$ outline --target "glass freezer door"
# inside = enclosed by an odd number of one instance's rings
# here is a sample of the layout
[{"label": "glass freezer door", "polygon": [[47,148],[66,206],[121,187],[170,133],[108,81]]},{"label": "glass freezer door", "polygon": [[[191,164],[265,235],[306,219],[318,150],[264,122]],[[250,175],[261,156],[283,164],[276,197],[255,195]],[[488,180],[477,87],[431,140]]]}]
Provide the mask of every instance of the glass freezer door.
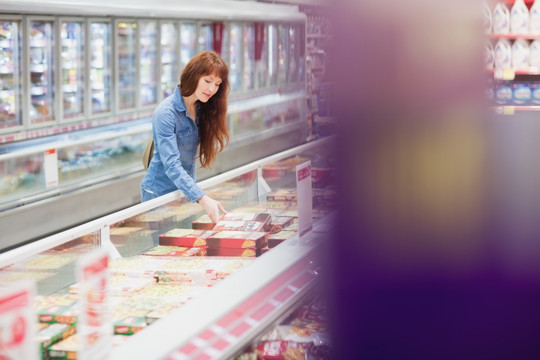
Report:
[{"label": "glass freezer door", "polygon": [[244,44],[244,64],[243,68],[244,76],[244,90],[250,90],[254,88],[255,47],[255,31],[254,24],[246,24],[244,28],[243,40]]},{"label": "glass freezer door", "polygon": [[242,24],[234,23],[230,23],[230,32],[229,37],[230,41],[229,54],[229,78],[231,90],[233,92],[237,92],[241,90],[242,82],[242,50],[243,32],[243,28]]},{"label": "glass freezer door", "polygon": [[84,25],[83,21],[66,22],[61,22],[61,63],[62,79],[63,115],[64,119],[69,119],[83,116],[84,112],[84,86],[85,80],[84,69],[85,71],[83,54],[84,48]]},{"label": "glass freezer door", "polygon": [[209,51],[213,50],[213,31],[212,24],[208,24],[204,23],[206,24],[201,24],[199,30],[199,39],[198,44],[199,48],[199,52],[208,51]]},{"label": "glass freezer door", "polygon": [[92,115],[111,112],[111,83],[112,63],[111,40],[111,24],[108,22],[95,21],[90,24],[89,36],[90,40],[90,82],[91,104],[91,111]]},{"label": "glass freezer door", "polygon": [[191,58],[195,57],[196,51],[196,47],[197,33],[195,24],[185,23],[180,24],[180,35],[181,39],[180,54],[180,61],[179,76],[182,71]]},{"label": "glass freezer door", "polygon": [[45,123],[54,121],[54,100],[55,96],[54,91],[54,63],[55,59],[54,52],[54,21],[33,20],[29,22],[29,49],[30,71],[30,92],[31,100],[29,112],[30,118],[32,124]]},{"label": "glass freezer door", "polygon": [[288,26],[284,25],[279,25],[278,30],[278,84],[285,84],[288,80],[288,59],[289,55],[288,48]]},{"label": "glass freezer door", "polygon": [[0,20],[0,130],[17,126],[22,125],[21,86],[21,32],[20,21],[6,20]]},{"label": "glass freezer door", "polygon": [[178,24],[173,22],[163,22],[161,25],[161,89],[163,97],[164,98],[172,94],[179,82],[179,73],[177,73],[178,67],[178,45],[179,41],[178,36]]},{"label": "glass freezer door", "polygon": [[118,108],[120,110],[134,109],[136,105],[137,81],[137,68],[136,59],[137,53],[136,49],[137,23],[121,21],[117,23],[117,50],[118,70],[117,74]]},{"label": "glass freezer door", "polygon": [[157,53],[157,36],[158,34],[156,21],[141,21],[140,26],[140,86],[141,105],[145,106],[148,105],[156,104],[157,100],[158,76]]}]

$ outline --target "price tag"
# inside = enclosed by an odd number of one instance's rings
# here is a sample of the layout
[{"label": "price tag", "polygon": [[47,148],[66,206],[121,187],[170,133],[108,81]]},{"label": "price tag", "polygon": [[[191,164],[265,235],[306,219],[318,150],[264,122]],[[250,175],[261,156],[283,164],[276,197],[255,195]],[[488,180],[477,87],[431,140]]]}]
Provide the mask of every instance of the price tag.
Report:
[{"label": "price tag", "polygon": [[503,114],[506,115],[513,115],[515,112],[515,107],[513,106],[503,106]]},{"label": "price tag", "polygon": [[80,286],[79,304],[80,308],[80,312],[77,325],[77,332],[79,336],[80,347],[77,358],[85,360],[106,359],[112,347],[113,326],[111,322],[111,312],[110,301],[108,293],[109,283],[109,257],[107,252],[104,248],[100,248],[80,257],[77,263],[77,276]]},{"label": "price tag", "polygon": [[498,80],[514,80],[515,78],[515,72],[513,68],[508,68],[506,69],[495,69],[494,74],[494,78]]},{"label": "price tag", "polygon": [[45,179],[45,184],[47,188],[58,185],[58,159],[56,149],[49,149],[45,151],[44,158],[44,164],[43,164]]},{"label": "price tag", "polygon": [[312,215],[312,185],[311,166],[311,162],[309,161],[296,166],[297,195],[298,213],[298,219],[299,235],[301,236],[312,229],[313,218]]},{"label": "price tag", "polygon": [[37,345],[34,341],[35,327],[36,317],[34,308],[32,303],[35,296],[35,283],[27,281],[23,281],[8,287],[0,288],[0,359],[24,359],[37,360],[39,353]]}]

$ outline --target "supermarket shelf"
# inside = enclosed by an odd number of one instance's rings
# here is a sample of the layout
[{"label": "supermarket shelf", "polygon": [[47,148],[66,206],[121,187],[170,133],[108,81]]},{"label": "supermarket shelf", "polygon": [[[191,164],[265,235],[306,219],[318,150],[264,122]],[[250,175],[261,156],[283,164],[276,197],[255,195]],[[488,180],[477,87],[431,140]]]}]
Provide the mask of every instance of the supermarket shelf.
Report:
[{"label": "supermarket shelf", "polygon": [[512,40],[519,39],[530,39],[528,40],[540,39],[540,34],[532,34],[528,33],[524,34],[515,34],[511,33],[505,34],[499,34],[491,33],[489,34],[485,34],[491,38],[498,39],[508,39]]},{"label": "supermarket shelf", "polygon": [[515,113],[516,112],[539,111],[540,111],[540,105],[506,105],[502,106],[495,106],[493,109],[494,112],[498,114],[507,115],[511,115]]}]

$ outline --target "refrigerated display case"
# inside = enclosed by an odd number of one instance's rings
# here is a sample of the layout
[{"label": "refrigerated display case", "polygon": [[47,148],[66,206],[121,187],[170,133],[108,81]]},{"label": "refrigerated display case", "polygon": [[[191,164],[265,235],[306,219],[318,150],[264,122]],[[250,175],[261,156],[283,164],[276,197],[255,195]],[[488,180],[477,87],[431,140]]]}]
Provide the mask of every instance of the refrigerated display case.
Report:
[{"label": "refrigerated display case", "polygon": [[140,24],[139,46],[140,52],[139,56],[140,70],[139,76],[140,80],[140,91],[139,91],[141,106],[155,105],[157,103],[158,95],[157,88],[158,90],[158,45],[157,41],[158,37],[157,21],[143,20]]},{"label": "refrigerated display case", "polygon": [[182,22],[180,26],[180,59],[179,74],[180,74],[190,59],[196,55],[197,43],[197,31],[196,24],[190,23]]},{"label": "refrigerated display case", "polygon": [[54,122],[56,113],[55,104],[55,80],[54,82],[56,60],[54,30],[55,32],[55,20],[46,18],[31,18],[29,21],[29,39],[28,43],[30,87],[29,93],[30,97],[29,116],[31,124],[36,125]]},{"label": "refrigerated display case", "polygon": [[116,24],[116,47],[118,63],[117,64],[117,78],[116,76],[118,102],[117,106],[119,111],[126,110],[135,109],[137,94],[137,35],[137,21],[118,21]]},{"label": "refrigerated display case", "polygon": [[11,129],[22,126],[22,94],[21,47],[21,20],[4,19],[0,18],[0,133],[5,129]]},{"label": "refrigerated display case", "polygon": [[161,22],[160,26],[161,40],[160,46],[161,50],[161,90],[164,98],[172,94],[179,82],[180,73],[177,73],[180,52],[178,48],[179,40],[178,42],[179,27],[177,22]]},{"label": "refrigerated display case", "polygon": [[75,120],[84,116],[85,83],[87,82],[85,78],[85,62],[83,54],[85,46],[84,41],[85,35],[84,20],[68,20],[62,19],[60,23],[60,28],[61,54],[60,58],[62,77],[61,84],[63,104],[62,107],[64,120]]},{"label": "refrigerated display case", "polygon": [[111,112],[112,74],[112,68],[111,23],[107,20],[90,20],[89,25],[90,50],[87,52],[89,56],[89,81],[88,85],[91,95],[90,99],[91,107],[91,116],[107,114]]},{"label": "refrigerated display case", "polygon": [[[164,235],[176,229],[189,228],[204,214],[202,207],[189,201],[178,191],[120,211],[0,254],[0,277],[4,286],[22,279],[36,281],[38,296],[36,310],[42,321],[55,321],[40,317],[50,315],[50,302],[68,302],[72,312],[61,320],[75,322],[78,291],[75,267],[79,256],[101,246],[111,254],[110,292],[114,300],[114,311],[110,321],[112,327],[126,317],[141,317],[144,324],[111,352],[111,359],[128,359],[133,358],[156,359],[183,357],[192,359],[205,354],[215,358],[229,358],[240,352],[271,326],[285,317],[308,295],[316,289],[322,265],[317,252],[320,243],[330,236],[336,208],[336,195],[332,180],[334,138],[327,138],[291,149],[243,166],[198,183],[207,193],[219,200],[231,214],[269,214],[274,219],[281,216],[294,218],[300,216],[298,199],[294,195],[296,183],[296,165],[311,161],[313,193],[313,209],[309,214],[313,219],[313,228],[301,234],[292,222],[288,227],[294,234],[271,247],[265,246],[263,254],[248,257],[178,256],[150,255]],[[287,197],[277,198],[277,194],[285,193]],[[274,231],[273,227],[262,232]]]}]

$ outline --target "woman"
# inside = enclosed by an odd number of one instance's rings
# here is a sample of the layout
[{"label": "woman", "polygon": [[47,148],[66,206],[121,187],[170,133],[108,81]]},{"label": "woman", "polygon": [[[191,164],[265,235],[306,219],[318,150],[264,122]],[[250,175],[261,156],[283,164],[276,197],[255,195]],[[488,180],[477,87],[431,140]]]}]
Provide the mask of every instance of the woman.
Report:
[{"label": "woman", "polygon": [[196,175],[197,157],[203,167],[209,167],[213,162],[218,152],[222,151],[229,141],[229,134],[226,127],[227,95],[229,88],[227,65],[216,52],[206,51],[197,55],[188,62],[180,77],[180,84],[171,95],[163,100],[154,111],[152,122],[152,130],[155,147],[152,159],[141,184],[141,200],[146,201],[173,191],[180,189],[191,202],[199,202],[213,222],[217,222],[222,213],[226,212],[221,203],[209,197],[196,185]]}]

